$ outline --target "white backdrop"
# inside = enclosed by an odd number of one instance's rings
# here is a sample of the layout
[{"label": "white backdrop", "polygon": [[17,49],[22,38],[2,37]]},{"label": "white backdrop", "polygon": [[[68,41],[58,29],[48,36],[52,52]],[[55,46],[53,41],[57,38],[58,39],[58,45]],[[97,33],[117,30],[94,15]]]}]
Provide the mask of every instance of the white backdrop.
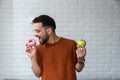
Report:
[{"label": "white backdrop", "polygon": [[6,78],[14,79],[27,80],[39,80],[39,79],[35,77],[31,69],[31,65],[30,60],[26,54],[25,51],[25,41],[29,38],[33,37],[34,39],[33,32],[33,26],[31,22],[33,18],[42,14],[46,14],[49,15],[55,19],[57,26],[57,27],[56,31],[58,35],[78,41],[80,39],[85,39],[87,42],[87,51],[85,67],[82,72],[78,73],[77,72],[77,76],[78,80],[120,80],[120,0],[0,0],[0,80],[2,80]]}]

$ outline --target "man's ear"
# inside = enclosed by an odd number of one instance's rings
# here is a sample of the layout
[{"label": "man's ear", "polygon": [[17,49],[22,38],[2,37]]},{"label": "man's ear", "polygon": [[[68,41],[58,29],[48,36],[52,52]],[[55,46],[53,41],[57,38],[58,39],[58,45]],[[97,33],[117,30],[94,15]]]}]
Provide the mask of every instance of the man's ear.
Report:
[{"label": "man's ear", "polygon": [[47,30],[48,34],[51,34],[52,30],[53,29],[49,28]]}]

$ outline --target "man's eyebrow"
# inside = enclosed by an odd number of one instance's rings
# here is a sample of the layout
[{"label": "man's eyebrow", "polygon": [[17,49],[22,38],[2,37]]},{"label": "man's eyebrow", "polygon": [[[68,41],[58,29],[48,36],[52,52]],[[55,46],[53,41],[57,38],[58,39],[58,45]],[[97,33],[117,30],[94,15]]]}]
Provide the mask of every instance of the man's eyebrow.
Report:
[{"label": "man's eyebrow", "polygon": [[36,30],[41,30],[39,29],[33,29]]}]

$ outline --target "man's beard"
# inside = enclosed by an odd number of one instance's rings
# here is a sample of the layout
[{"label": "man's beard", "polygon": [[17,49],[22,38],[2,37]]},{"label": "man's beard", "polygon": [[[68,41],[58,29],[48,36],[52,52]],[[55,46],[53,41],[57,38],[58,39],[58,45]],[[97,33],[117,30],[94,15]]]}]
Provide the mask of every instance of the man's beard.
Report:
[{"label": "man's beard", "polygon": [[[45,42],[46,44],[49,38],[48,34],[44,37],[46,38],[41,39],[43,38],[39,38],[39,41],[41,45],[45,44]],[[40,42],[40,40],[41,40],[41,41]]]}]

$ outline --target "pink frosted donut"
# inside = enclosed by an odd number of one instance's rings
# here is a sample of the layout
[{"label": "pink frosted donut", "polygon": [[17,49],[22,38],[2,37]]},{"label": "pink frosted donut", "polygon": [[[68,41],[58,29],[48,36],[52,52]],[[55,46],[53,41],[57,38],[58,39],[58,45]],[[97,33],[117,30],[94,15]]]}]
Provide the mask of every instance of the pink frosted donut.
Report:
[{"label": "pink frosted donut", "polygon": [[35,43],[36,43],[34,39],[30,38],[32,39],[28,39],[26,43],[26,45],[31,46],[31,47],[35,45]]}]

